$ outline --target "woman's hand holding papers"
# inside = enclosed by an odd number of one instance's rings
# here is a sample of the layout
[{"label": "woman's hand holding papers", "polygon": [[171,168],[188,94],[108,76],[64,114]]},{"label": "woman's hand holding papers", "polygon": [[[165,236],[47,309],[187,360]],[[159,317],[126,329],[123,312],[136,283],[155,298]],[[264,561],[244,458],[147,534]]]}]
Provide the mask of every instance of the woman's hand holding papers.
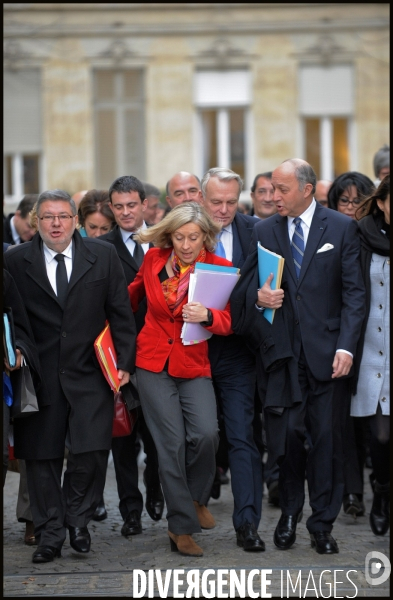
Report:
[{"label": "woman's hand holding papers", "polygon": [[283,302],[284,296],[284,291],[280,288],[276,290],[272,289],[270,285],[274,276],[272,272],[263,285],[258,291],[258,295],[257,306],[267,308],[276,309],[281,307]]},{"label": "woman's hand holding papers", "polygon": [[199,323],[204,322],[208,320],[208,312],[207,308],[202,305],[201,303],[197,302],[189,302],[183,306],[182,314],[183,316],[183,320],[188,323]]}]

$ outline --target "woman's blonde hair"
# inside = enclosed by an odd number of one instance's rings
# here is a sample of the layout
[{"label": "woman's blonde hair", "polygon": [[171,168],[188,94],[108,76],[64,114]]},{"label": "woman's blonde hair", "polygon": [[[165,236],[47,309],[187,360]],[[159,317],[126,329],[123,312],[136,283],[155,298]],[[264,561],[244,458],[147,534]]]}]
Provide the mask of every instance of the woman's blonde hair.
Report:
[{"label": "woman's blonde hair", "polygon": [[29,221],[30,227],[34,228],[36,232],[37,230],[38,232],[38,221],[37,208],[37,204],[36,202],[31,210],[30,209],[29,216]]},{"label": "woman's blonde hair", "polygon": [[173,247],[171,235],[181,227],[189,223],[194,223],[198,225],[206,236],[204,245],[208,251],[213,252],[217,243],[216,237],[222,227],[216,224],[201,205],[196,202],[185,202],[173,208],[164,218],[161,222],[140,232],[134,239],[141,243],[153,242],[156,247],[163,248]]}]

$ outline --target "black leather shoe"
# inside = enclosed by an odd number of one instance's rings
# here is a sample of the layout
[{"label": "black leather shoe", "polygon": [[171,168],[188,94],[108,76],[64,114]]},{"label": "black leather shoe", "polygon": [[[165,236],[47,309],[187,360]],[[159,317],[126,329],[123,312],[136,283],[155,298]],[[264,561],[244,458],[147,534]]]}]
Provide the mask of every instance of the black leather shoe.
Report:
[{"label": "black leather shoe", "polygon": [[325,531],[317,531],[310,535],[311,543],[311,547],[316,549],[316,552],[320,554],[331,554],[339,552],[338,546],[335,540],[331,535],[331,534]]},{"label": "black leather shoe", "polygon": [[369,517],[371,529],[375,535],[383,535],[388,531],[390,522],[390,482],[382,485],[375,481],[373,502]]},{"label": "black leather shoe", "polygon": [[136,510],[132,510],[129,514],[124,522],[121,530],[121,534],[126,537],[133,535],[142,534],[142,529],[140,516]]},{"label": "black leather shoe", "polygon": [[107,514],[106,508],[103,499],[97,506],[93,516],[92,519],[95,521],[102,521],[106,519],[108,515]]},{"label": "black leather shoe", "polygon": [[222,467],[217,467],[219,481],[221,485],[225,485],[229,483],[229,478]]},{"label": "black leather shoe", "polygon": [[293,515],[284,515],[282,514],[276,527],[274,534],[274,543],[276,547],[280,549],[285,550],[289,549],[295,542],[296,538],[296,530],[297,524],[301,519],[303,515],[302,510],[300,513]]},{"label": "black leather shoe", "polygon": [[241,547],[246,551],[265,551],[265,544],[259,536],[256,528],[254,524],[246,522],[236,530],[237,545]]},{"label": "black leather shoe", "polygon": [[344,496],[343,501],[343,507],[344,513],[352,516],[356,518],[358,516],[363,516],[365,508],[363,503],[361,499],[355,494],[349,494]]},{"label": "black leather shoe", "polygon": [[69,526],[70,546],[76,551],[82,553],[88,553],[90,550],[91,540],[89,532],[86,526],[81,528]]},{"label": "black leather shoe", "polygon": [[164,508],[164,497],[162,492],[160,483],[158,483],[158,487],[156,486],[151,486],[147,485],[145,475],[144,473],[143,478],[146,490],[146,499],[145,504],[146,510],[151,518],[155,521],[159,521],[162,517],[163,512]]},{"label": "black leather shoe", "polygon": [[49,546],[38,546],[32,556],[32,563],[44,563],[51,562],[57,557],[61,557],[61,551],[56,548]]}]

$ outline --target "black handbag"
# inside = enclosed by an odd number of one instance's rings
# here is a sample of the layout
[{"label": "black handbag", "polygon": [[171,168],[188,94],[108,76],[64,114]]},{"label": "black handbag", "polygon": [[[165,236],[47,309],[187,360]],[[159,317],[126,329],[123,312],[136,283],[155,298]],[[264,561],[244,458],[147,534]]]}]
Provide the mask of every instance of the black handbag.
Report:
[{"label": "black handbag", "polygon": [[11,378],[13,393],[13,403],[10,408],[10,414],[12,418],[19,418],[26,417],[39,411],[38,403],[32,378],[29,367],[23,357],[20,369],[11,372]]}]

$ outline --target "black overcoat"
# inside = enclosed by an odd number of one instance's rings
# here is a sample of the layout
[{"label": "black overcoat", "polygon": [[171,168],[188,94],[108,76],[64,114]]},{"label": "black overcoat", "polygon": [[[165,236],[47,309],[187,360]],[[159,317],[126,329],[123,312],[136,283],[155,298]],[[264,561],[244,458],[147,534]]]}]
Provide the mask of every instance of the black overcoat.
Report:
[{"label": "black overcoat", "polygon": [[113,394],[102,373],[95,356],[93,344],[108,319],[110,324],[118,359],[118,369],[134,372],[136,328],[130,304],[123,270],[115,249],[111,244],[91,238],[82,238],[76,230],[73,236],[73,267],[68,289],[68,296],[63,310],[48,280],[40,235],[35,235],[32,241],[9,249],[4,257],[5,266],[14,278],[25,305],[39,353],[43,383],[38,393],[40,412],[16,421],[14,427],[16,457],[26,459],[51,459],[63,456],[68,423],[69,428],[68,443],[73,453],[110,449],[113,414]]},{"label": "black overcoat", "polygon": [[[133,282],[138,272],[139,268],[133,257],[130,253],[125,243],[124,243],[120,229],[118,225],[117,225],[109,232],[98,238],[114,245],[122,265],[126,279],[127,285]],[[147,301],[145,297],[140,303],[134,316],[138,334],[144,325],[147,308]],[[149,247],[153,247],[152,243]]]}]

